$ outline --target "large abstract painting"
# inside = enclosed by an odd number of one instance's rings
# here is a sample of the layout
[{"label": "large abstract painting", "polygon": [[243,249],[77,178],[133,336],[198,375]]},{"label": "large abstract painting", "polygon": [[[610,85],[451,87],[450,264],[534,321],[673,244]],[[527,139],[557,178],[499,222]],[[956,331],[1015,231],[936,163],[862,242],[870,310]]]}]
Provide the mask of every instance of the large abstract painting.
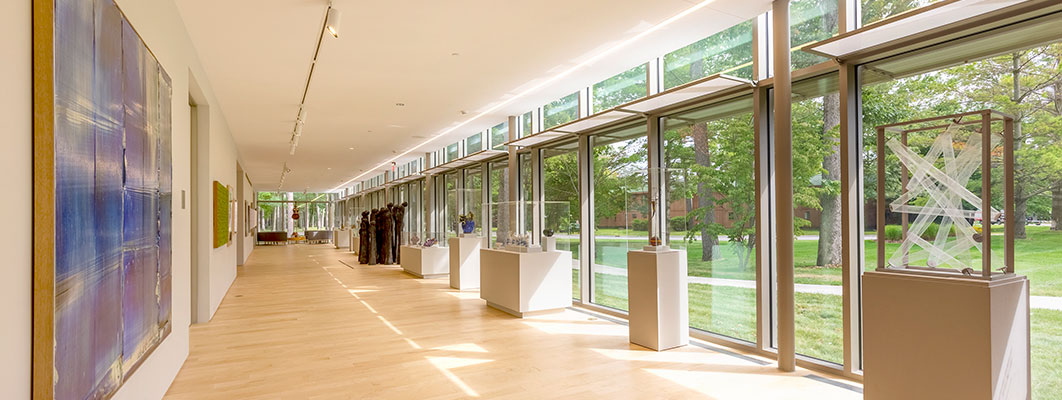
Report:
[{"label": "large abstract painting", "polygon": [[[171,79],[112,0],[35,0],[35,46],[39,49],[51,47],[50,62],[35,59],[35,101],[39,110],[35,128],[35,158],[39,158],[35,178],[35,283],[34,395],[59,399],[109,399],[171,330]],[[50,25],[40,17],[50,15]],[[51,118],[51,128],[41,118]],[[41,164],[50,158],[51,168]]]}]

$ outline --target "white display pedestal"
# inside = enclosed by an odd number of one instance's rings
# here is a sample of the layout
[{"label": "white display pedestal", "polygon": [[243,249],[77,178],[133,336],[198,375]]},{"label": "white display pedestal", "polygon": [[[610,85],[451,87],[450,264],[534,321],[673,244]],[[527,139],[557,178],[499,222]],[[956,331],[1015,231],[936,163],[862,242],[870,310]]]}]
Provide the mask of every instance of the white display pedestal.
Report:
[{"label": "white display pedestal", "polygon": [[447,248],[443,247],[425,247],[404,245],[400,247],[401,266],[406,272],[411,274],[420,278],[432,278],[444,276],[449,273],[448,263],[449,259],[449,252]]},{"label": "white display pedestal", "polygon": [[360,251],[360,237],[358,234],[357,230],[351,230],[348,236],[349,238],[349,250],[357,255]]},{"label": "white display pedestal", "polygon": [[346,248],[350,246],[350,230],[333,230],[333,237],[334,245],[336,249],[342,248]]},{"label": "white display pedestal", "polygon": [[542,247],[543,251],[556,251],[556,237],[545,237],[544,235],[541,239]]},{"label": "white display pedestal", "polygon": [[466,290],[479,288],[480,284],[480,251],[482,247],[483,238],[471,236],[469,237],[454,237],[448,239],[449,250],[450,280],[450,287],[459,290]]},{"label": "white display pedestal", "polygon": [[480,249],[480,297],[491,307],[521,318],[527,316],[540,313],[560,311],[572,304],[571,252],[565,251],[523,253],[496,249]]},{"label": "white display pedestal", "polygon": [[1029,286],[1026,277],[1014,275],[990,281],[953,276],[943,277],[915,275],[909,273],[871,271],[863,274],[863,302],[864,395],[867,400],[886,399],[1030,399],[1031,393],[1029,327]]},{"label": "white display pedestal", "polygon": [[631,343],[659,351],[687,345],[689,341],[689,327],[687,269],[686,252],[681,250],[649,251],[632,250],[628,252],[629,339]]}]

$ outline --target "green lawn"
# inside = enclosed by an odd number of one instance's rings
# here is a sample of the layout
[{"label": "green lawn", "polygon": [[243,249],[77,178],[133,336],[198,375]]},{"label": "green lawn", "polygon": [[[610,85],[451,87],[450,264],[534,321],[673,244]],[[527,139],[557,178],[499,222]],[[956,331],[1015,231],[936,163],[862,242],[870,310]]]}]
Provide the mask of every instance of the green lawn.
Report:
[{"label": "green lawn", "polygon": [[[755,341],[755,289],[750,289],[690,283],[689,290],[690,326],[747,341]],[[803,293],[796,293],[796,350],[801,354],[838,363],[842,362],[843,316],[840,296]],[[1052,232],[1046,227],[1028,227],[1028,238],[1016,241],[1016,272],[1029,276],[1033,295],[1062,296],[1062,232]],[[1062,398],[1062,311],[1034,309],[1032,313],[1032,339],[1034,400]],[[755,278],[755,268],[740,265],[732,243],[723,243],[716,247],[713,261],[701,261],[701,249],[698,243],[687,248],[690,275],[695,276],[751,280]],[[795,242],[796,283],[841,285],[840,267],[815,267],[817,241],[802,240]],[[594,303],[623,310],[627,310],[627,285],[625,276],[594,273]],[[644,240],[596,239],[595,263],[626,269],[626,251],[646,245]],[[864,246],[869,271],[875,267],[876,242],[867,241]],[[578,240],[560,238],[557,245],[578,254]],[[578,271],[573,271],[573,296],[579,296]],[[998,239],[993,245],[996,255],[1002,255],[1002,243]],[[887,255],[898,248],[898,243],[887,243]]]}]

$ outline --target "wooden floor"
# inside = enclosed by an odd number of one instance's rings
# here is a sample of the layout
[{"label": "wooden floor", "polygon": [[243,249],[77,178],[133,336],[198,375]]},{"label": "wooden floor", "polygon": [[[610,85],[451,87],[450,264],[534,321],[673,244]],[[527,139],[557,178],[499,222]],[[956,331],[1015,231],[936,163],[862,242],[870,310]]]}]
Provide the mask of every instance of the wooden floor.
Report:
[{"label": "wooden floor", "polygon": [[849,382],[832,383],[805,370],[785,374],[760,359],[693,346],[657,353],[628,343],[626,326],[572,310],[520,320],[486,306],[476,292],[459,292],[448,288],[448,279],[416,279],[395,266],[359,266],[355,256],[327,245],[258,246],[238,277],[211,322],[192,326],[190,356],[167,394],[167,399],[338,398],[434,399],[475,397],[544,399],[548,398],[669,399],[706,398],[729,399],[859,399],[858,386]]}]

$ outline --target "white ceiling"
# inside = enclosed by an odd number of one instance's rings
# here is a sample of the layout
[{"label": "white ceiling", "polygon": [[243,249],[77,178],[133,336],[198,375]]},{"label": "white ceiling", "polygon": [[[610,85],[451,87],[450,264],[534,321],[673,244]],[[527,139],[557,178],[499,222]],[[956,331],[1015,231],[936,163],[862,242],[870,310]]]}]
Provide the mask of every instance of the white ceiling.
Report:
[{"label": "white ceiling", "polygon": [[336,0],[333,6],[343,12],[339,39],[325,36],[307,99],[308,116],[296,156],[290,156],[288,143],[328,2],[324,0],[181,0],[177,3],[239,149],[245,169],[258,190],[275,190],[285,161],[292,172],[285,178],[284,191],[325,191],[364,173],[443,132],[452,131],[396,160],[400,163],[463,138],[633,66],[767,11],[771,0],[717,0],[569,74],[470,121],[471,118],[701,3],[687,0],[535,0],[364,1]]}]

